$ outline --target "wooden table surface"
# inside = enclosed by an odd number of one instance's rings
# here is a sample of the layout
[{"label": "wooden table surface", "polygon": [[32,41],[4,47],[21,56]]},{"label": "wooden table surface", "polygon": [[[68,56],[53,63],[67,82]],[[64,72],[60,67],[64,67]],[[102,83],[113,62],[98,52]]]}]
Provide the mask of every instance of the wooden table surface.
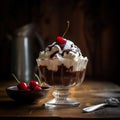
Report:
[{"label": "wooden table surface", "polygon": [[80,106],[76,107],[64,108],[56,108],[50,109],[52,108],[46,108],[44,105],[44,103],[52,98],[52,88],[50,91],[47,97],[35,104],[29,104],[27,105],[23,104],[19,104],[15,102],[7,96],[5,89],[9,86],[17,84],[12,81],[4,81],[6,82],[1,81],[0,88],[0,120],[8,119],[13,120],[15,119],[20,120],[31,120],[48,119],[52,119],[56,120],[63,119],[94,119],[98,118],[107,119],[107,118],[111,119],[115,119],[115,118],[119,119],[120,117],[120,106],[116,107],[112,107],[108,106],[101,109],[97,110],[93,112],[87,113],[83,112],[82,110],[84,107],[94,105],[103,102],[106,98],[111,97],[116,97],[120,99],[120,86],[116,84],[107,81],[93,80],[85,79],[83,83],[79,86],[74,87],[70,89],[71,95],[70,94],[71,99],[75,99],[79,101],[80,101]]}]

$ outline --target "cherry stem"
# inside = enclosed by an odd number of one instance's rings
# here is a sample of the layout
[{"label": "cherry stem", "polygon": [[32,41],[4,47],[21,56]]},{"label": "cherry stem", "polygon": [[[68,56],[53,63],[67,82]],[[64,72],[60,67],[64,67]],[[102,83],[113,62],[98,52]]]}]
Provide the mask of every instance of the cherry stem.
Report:
[{"label": "cherry stem", "polygon": [[64,37],[68,30],[70,25],[70,21],[67,21],[67,28],[66,28],[64,33],[63,33],[62,37]]},{"label": "cherry stem", "polygon": [[37,79],[40,85],[41,84],[42,84],[39,77],[35,72],[34,74]]},{"label": "cherry stem", "polygon": [[15,75],[15,74],[12,73],[12,75],[19,84],[20,82]]}]

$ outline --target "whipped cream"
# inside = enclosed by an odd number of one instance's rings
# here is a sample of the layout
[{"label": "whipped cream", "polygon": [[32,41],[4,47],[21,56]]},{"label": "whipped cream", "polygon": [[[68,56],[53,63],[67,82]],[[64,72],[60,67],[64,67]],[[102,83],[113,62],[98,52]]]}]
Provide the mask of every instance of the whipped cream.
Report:
[{"label": "whipped cream", "polygon": [[46,66],[48,70],[58,71],[56,70],[58,70],[58,66],[62,65],[62,64],[68,68],[69,69],[72,65],[73,70],[71,71],[81,71],[86,68],[87,63],[88,61],[87,57],[83,57],[81,51],[72,41],[65,39],[63,40],[65,40],[65,44],[59,44],[59,42],[54,42],[50,45],[47,46],[44,51],[40,51],[39,56],[37,60],[38,67],[39,66]]}]

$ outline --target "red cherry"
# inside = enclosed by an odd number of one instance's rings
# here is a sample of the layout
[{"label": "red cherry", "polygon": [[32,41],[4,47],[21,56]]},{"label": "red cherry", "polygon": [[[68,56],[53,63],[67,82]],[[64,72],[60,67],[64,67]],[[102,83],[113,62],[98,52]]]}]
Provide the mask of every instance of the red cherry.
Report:
[{"label": "red cherry", "polygon": [[17,86],[19,90],[30,90],[28,86],[25,82],[20,82]]},{"label": "red cherry", "polygon": [[36,86],[39,86],[39,84],[36,80],[32,80],[32,82],[31,80],[29,84],[30,88],[31,89],[33,90]]},{"label": "red cherry", "polygon": [[28,90],[30,90],[30,86],[29,85],[27,86]]},{"label": "red cherry", "polygon": [[43,89],[39,86],[35,86],[34,89],[35,90],[41,90]]},{"label": "red cherry", "polygon": [[56,41],[59,45],[65,45],[66,43],[66,39],[60,36],[57,36]]}]

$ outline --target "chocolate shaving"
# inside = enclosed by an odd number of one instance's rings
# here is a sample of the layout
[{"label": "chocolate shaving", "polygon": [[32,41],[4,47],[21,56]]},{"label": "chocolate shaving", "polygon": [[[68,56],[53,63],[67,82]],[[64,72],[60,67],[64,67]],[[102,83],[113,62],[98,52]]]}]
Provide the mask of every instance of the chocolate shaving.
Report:
[{"label": "chocolate shaving", "polygon": [[54,52],[54,53],[50,55],[50,58],[53,58],[56,54],[57,53],[60,51],[58,51]]}]

